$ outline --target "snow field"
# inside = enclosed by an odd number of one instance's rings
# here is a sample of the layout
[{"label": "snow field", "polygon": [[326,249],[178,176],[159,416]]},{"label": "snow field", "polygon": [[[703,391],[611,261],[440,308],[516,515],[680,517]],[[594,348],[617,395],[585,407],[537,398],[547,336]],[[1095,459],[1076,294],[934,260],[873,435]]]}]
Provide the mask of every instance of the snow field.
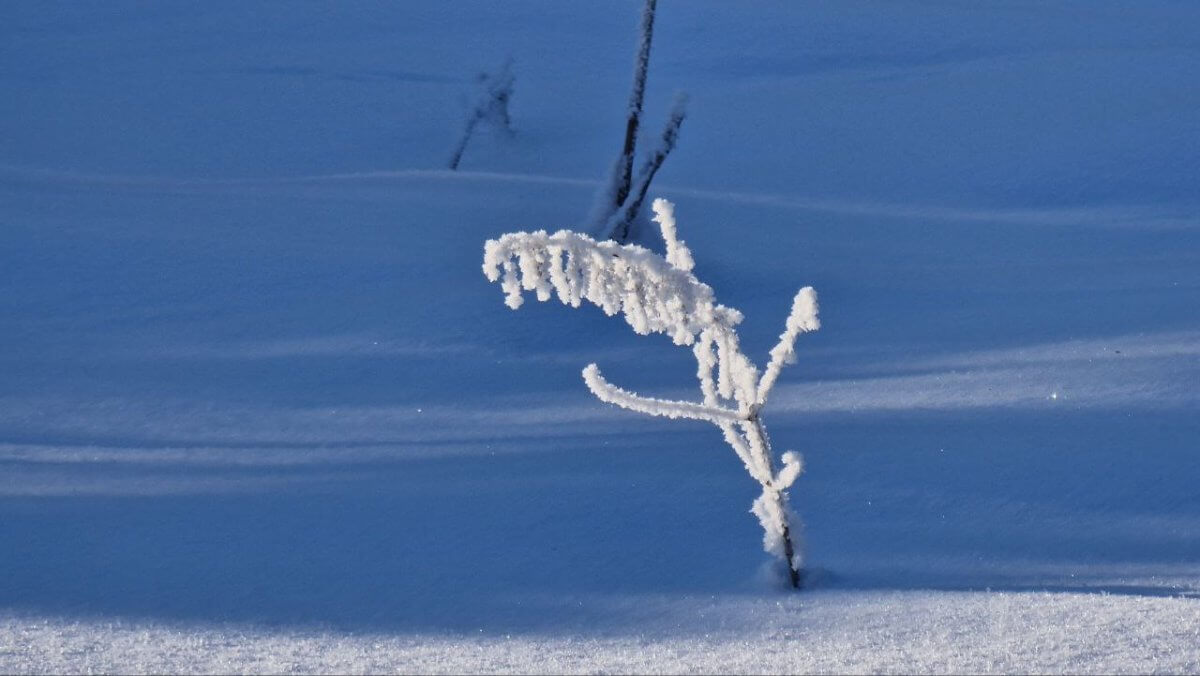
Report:
[{"label": "snow field", "polygon": [[[579,227],[620,141],[637,4],[413,1],[277,6],[215,1],[188,7],[109,3],[88,7],[5,2],[0,13],[0,513],[0,671],[29,672],[762,672],[1196,672],[1199,668],[1200,237],[1197,6],[1179,2],[929,3],[662,3],[646,100],[651,132],[679,87],[690,91],[689,116],[650,196],[671,199],[698,278],[746,316],[738,328],[745,355],[766,364],[798,287],[820,291],[822,331],[798,337],[796,366],[783,371],[764,411],[776,448],[803,452],[806,468],[791,493],[804,524],[813,588],[795,596],[778,588],[748,506],[759,492],[715,430],[696,422],[648,420],[594,401],[579,376],[594,361],[614,383],[655,398],[695,398],[696,360],[662,336],[641,337],[594,309],[531,302],[514,314],[478,270],[482,243],[506,232]],[[478,130],[455,173],[443,169],[474,95],[473,76],[514,56],[513,138]]]}]

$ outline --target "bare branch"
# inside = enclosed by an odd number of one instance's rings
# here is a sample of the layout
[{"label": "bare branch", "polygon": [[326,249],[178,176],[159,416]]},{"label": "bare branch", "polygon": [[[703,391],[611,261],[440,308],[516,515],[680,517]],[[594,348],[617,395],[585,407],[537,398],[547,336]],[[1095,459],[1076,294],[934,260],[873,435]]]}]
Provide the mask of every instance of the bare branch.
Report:
[{"label": "bare branch", "polygon": [[469,141],[479,122],[488,121],[508,134],[512,133],[511,120],[508,107],[513,91],[514,79],[511,69],[512,59],[508,58],[496,73],[491,75],[485,73],[480,76],[479,80],[483,86],[483,90],[469,113],[462,133],[447,165],[450,170],[457,170]]},{"label": "bare branch", "polygon": [[669,154],[676,146],[680,127],[686,116],[686,95],[681,93],[677,96],[658,146],[644,161],[638,175],[637,182],[631,189],[627,197],[610,220],[605,230],[610,238],[620,242],[628,241],[630,226],[636,217],[647,194],[649,185]]},{"label": "bare branch", "polygon": [[632,179],[632,167],[645,90],[657,0],[646,0],[640,21],[640,38],[635,63],[632,87],[627,112],[627,121],[617,185],[614,197],[613,210],[619,209],[629,195]]}]

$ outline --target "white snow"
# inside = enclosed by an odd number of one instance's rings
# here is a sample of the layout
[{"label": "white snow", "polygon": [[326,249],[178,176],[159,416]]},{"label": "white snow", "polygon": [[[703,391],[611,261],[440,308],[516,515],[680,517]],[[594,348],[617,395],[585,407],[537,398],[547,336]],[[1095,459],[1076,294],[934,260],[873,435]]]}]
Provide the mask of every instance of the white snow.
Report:
[{"label": "white snow", "polygon": [[[218,0],[188,6],[119,2],[53,5],[17,0],[0,4],[0,610],[0,672],[1195,672],[1200,669],[1200,388],[1200,116],[1199,5],[1161,0],[1018,3],[660,2],[639,147],[651,148],[677,88],[689,91],[688,120],[648,194],[677,204],[679,247],[641,241],[743,312],[738,349],[757,364],[786,363],[788,337],[816,325],[800,287],[819,289],[821,331],[806,333],[763,410],[790,481],[794,508],[804,516],[808,590],[782,590],[748,506],[760,492],[712,426],[632,415],[596,401],[578,375],[592,361],[625,390],[658,399],[699,401],[734,391],[733,373],[697,396],[697,375],[717,366],[716,350],[681,350],[665,335],[638,336],[596,308],[532,303],[513,314],[479,272],[479,244],[511,231],[578,230],[621,142],[639,4],[448,1],[269,5]],[[479,125],[456,172],[443,169],[479,88],[473,76],[513,57],[512,135]]]},{"label": "white snow", "polygon": [[2,647],[6,670],[28,673],[59,673],[85,666],[98,672],[179,673],[642,673],[1062,673],[1192,673],[1199,666],[1191,646],[1200,640],[1200,603],[1195,600],[1034,592],[816,592],[803,598],[736,600],[639,598],[601,604],[611,614],[639,613],[657,618],[652,625],[625,636],[587,630],[546,635],[498,633],[492,630],[446,634],[344,633],[305,628],[284,630],[239,626],[200,626],[117,620],[0,617],[0,634],[13,641]]}]

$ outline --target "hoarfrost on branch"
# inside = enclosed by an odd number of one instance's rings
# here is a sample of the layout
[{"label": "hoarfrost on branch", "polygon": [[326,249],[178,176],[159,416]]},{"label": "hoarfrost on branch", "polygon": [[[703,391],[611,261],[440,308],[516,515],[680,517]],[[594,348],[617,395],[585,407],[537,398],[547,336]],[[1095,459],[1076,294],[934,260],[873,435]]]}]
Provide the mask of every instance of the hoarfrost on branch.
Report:
[{"label": "hoarfrost on branch", "polygon": [[658,198],[652,206],[666,245],[665,258],[637,245],[595,240],[586,235],[566,230],[509,233],[486,243],[483,270],[489,281],[500,283],[508,306],[517,310],[524,301],[523,291],[533,292],[538,300],[547,301],[555,294],[562,303],[578,308],[586,299],[610,316],[620,314],[637,334],[663,333],[679,346],[692,346],[702,402],[674,401],[642,396],[608,383],[594,362],[582,370],[588,389],[602,401],[651,415],[709,421],[719,428],[752,477],[762,486],[762,493],[751,507],[764,529],[764,548],[787,562],[792,585],[799,586],[803,560],[797,542],[798,520],[789,507],[786,492],[803,470],[800,456],[787,451],[777,463],[759,413],[784,366],[795,361],[794,343],[799,334],[819,329],[817,295],[811,287],[803,287],[796,295],[779,342],[772,348],[767,366],[762,372],[741,351],[736,327],[743,318],[738,310],[716,303],[712,289],[693,275],[694,259],[685,242],[678,237],[673,204]]}]

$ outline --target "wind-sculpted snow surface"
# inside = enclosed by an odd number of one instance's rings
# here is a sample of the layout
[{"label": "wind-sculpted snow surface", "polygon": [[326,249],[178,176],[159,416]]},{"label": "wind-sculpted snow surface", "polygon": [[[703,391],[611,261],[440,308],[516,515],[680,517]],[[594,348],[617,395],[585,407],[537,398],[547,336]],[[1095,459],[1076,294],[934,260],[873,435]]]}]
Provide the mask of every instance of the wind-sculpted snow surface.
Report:
[{"label": "wind-sculpted snow surface", "polygon": [[[749,508],[764,489],[742,476],[714,425],[612,411],[576,380],[589,361],[640,406],[643,394],[704,408],[693,351],[660,334],[642,338],[580,297],[581,311],[532,301],[514,314],[479,272],[484,241],[510,231],[569,228],[600,240],[601,224],[583,217],[621,150],[639,7],[645,3],[409,0],[389,3],[176,3],[4,1],[0,34],[0,182],[0,673],[1200,673],[1200,193],[1200,61],[1196,55],[1200,2],[1089,0],[974,3],[791,2],[661,1],[632,176],[660,139],[676,87],[694,94],[677,146],[650,185],[637,241],[670,261],[650,220],[654,196],[675,201],[697,277],[746,318],[734,327],[763,378],[797,288],[820,287],[823,330],[804,336],[800,370],[780,371],[762,411],[778,462],[789,447],[805,455],[789,503],[805,519],[805,593],[779,594]],[[512,55],[517,66],[511,137],[481,120],[456,172],[445,167],[471,104],[472,73]],[[732,431],[743,436],[736,399],[728,401]]]},{"label": "wind-sculpted snow surface", "polygon": [[483,270],[489,281],[501,283],[509,308],[518,309],[524,302],[522,291],[533,291],[539,301],[548,301],[555,293],[561,302],[576,308],[586,299],[611,316],[621,313],[637,334],[663,333],[671,336],[676,345],[693,347],[703,402],[672,401],[641,396],[608,383],[594,362],[582,371],[589,390],[602,401],[650,415],[703,420],[715,424],[763,491],[751,509],[764,528],[764,548],[788,563],[790,583],[799,587],[803,562],[796,540],[798,520],[789,508],[786,491],[803,470],[799,455],[789,452],[782,455],[782,467],[777,468],[759,412],[784,365],[795,361],[794,342],[800,333],[818,329],[816,292],[809,286],[799,290],[779,342],[770,352],[770,362],[763,374],[741,351],[735,326],[743,319],[739,311],[716,303],[711,288],[694,277],[692,251],[678,238],[672,203],[658,198],[652,205],[666,245],[665,258],[639,246],[598,240],[565,229],[550,235],[544,231],[510,233],[486,243]]}]

